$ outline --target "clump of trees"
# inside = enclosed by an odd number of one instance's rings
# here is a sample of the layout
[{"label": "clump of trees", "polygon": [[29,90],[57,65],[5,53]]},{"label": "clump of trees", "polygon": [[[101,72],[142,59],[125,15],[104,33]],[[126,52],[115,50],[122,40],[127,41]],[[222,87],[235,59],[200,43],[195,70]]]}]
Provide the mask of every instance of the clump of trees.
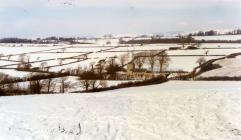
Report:
[{"label": "clump of trees", "polygon": [[91,89],[92,90],[94,90],[101,86],[101,87],[105,87],[106,85],[105,81],[99,79],[101,79],[101,76],[98,74],[90,70],[87,70],[83,72],[79,77],[80,84],[81,88],[85,89],[87,91]]},{"label": "clump of trees", "polygon": [[115,62],[115,58],[111,58],[106,67],[105,68],[106,74],[110,76],[109,77],[108,79],[115,79],[116,78],[116,74],[119,70],[120,71],[124,69]]}]

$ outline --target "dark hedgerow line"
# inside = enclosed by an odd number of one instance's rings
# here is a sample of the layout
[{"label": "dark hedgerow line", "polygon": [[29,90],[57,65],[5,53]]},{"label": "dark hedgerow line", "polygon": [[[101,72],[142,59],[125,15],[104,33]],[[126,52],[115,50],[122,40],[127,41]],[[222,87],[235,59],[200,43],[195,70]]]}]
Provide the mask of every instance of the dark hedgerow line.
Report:
[{"label": "dark hedgerow line", "polygon": [[142,81],[138,81],[125,83],[118,84],[117,86],[113,86],[102,88],[98,88],[86,91],[81,91],[71,92],[74,93],[90,93],[99,92],[112,90],[125,88],[136,87],[145,86],[159,84],[169,81],[168,80],[166,77],[162,76],[157,76],[159,77],[154,77],[154,78]]}]

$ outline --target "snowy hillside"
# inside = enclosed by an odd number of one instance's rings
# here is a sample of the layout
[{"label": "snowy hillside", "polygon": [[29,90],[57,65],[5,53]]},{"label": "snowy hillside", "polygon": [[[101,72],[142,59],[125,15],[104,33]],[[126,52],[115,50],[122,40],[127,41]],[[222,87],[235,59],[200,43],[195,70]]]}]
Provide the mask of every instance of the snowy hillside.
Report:
[{"label": "snowy hillside", "polygon": [[195,82],[187,81],[172,81],[164,84],[143,87],[123,89],[96,94],[70,94],[48,95],[23,96],[9,97],[0,97],[0,140],[72,140],[76,139],[87,140],[197,140],[241,140],[241,82],[215,82],[199,81]]},{"label": "snowy hillside", "polygon": [[200,77],[225,77],[223,76],[232,77],[240,77],[241,75],[241,56],[238,56],[234,58],[226,58],[222,60],[217,60],[219,61],[214,62],[214,64],[218,64],[222,67],[220,68],[209,71],[206,72],[200,75]]},{"label": "snowy hillside", "polygon": [[207,40],[240,40],[241,39],[241,35],[221,35],[217,36],[194,36],[194,39],[197,40],[204,40],[202,39]]}]

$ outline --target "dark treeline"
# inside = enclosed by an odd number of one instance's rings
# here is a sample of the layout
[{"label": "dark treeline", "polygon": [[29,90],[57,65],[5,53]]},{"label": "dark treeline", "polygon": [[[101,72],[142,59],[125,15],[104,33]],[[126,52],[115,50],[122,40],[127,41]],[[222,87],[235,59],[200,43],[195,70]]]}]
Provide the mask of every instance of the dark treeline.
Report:
[{"label": "dark treeline", "polygon": [[66,37],[57,37],[53,36],[53,37],[42,38],[41,40],[41,38],[33,39],[16,38],[15,37],[5,38],[0,39],[0,43],[28,43],[43,44],[57,43],[62,42],[66,42],[74,44],[78,44],[81,43],[76,41],[76,40],[83,39],[83,40],[87,38],[82,38],[76,37],[78,38]]},{"label": "dark treeline", "polygon": [[201,40],[194,40],[193,38],[187,37],[189,38],[156,38],[150,39],[136,40],[124,41],[120,41],[121,44],[150,44],[167,43],[181,43],[179,44],[188,43],[241,43],[241,40],[203,40],[205,39]]},{"label": "dark treeline", "polygon": [[29,77],[24,77],[22,78],[18,77],[14,77],[8,76],[8,75],[4,77],[2,81],[0,81],[0,85],[13,83],[24,82],[31,81],[40,80],[54,78],[58,78],[72,75],[68,72],[64,72],[66,73],[55,73],[45,74],[41,74],[33,75]]},{"label": "dark treeline", "polygon": [[237,30],[230,31],[222,34],[217,32],[218,31],[213,30],[205,31],[200,31],[195,33],[191,33],[188,35],[193,36],[209,36],[224,35],[240,35],[241,33],[241,29],[235,29]]},{"label": "dark treeline", "polygon": [[172,38],[159,38],[145,39],[133,40],[135,39],[128,41],[120,40],[120,43],[125,44],[149,44],[164,43],[195,43],[196,41],[190,36],[186,37]]},{"label": "dark treeline", "polygon": [[196,80],[203,81],[240,81],[241,79],[241,77],[233,77],[223,76],[221,77],[215,76],[211,77],[201,77],[196,79]]},{"label": "dark treeline", "polygon": [[4,39],[0,39],[0,43],[33,43],[33,40],[29,39],[13,38],[2,38]]}]

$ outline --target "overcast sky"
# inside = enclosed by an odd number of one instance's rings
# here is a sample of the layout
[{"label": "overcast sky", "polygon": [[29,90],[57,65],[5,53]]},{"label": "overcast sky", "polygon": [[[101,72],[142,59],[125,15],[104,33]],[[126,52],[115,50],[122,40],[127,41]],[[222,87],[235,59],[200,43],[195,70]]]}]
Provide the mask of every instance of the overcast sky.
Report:
[{"label": "overcast sky", "polygon": [[55,35],[56,36],[97,36],[110,33],[115,35],[124,34],[140,34],[155,33],[171,31],[193,31],[215,29],[228,29],[241,28],[241,0],[0,0],[0,37],[43,37]]}]

